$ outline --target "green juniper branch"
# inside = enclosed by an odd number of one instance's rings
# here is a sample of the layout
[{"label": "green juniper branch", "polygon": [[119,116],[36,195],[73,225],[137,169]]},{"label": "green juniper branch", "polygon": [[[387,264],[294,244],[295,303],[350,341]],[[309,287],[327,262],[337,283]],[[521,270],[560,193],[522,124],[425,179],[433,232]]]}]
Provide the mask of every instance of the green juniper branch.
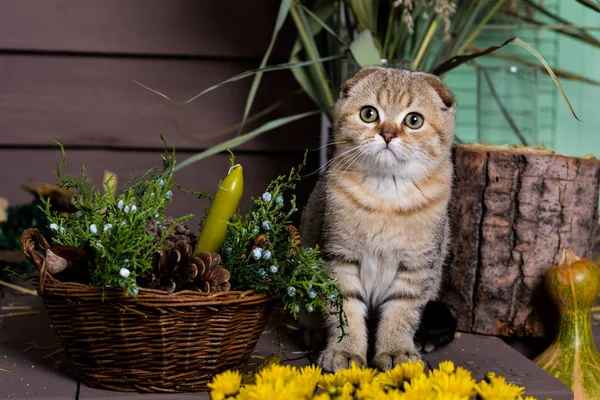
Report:
[{"label": "green juniper branch", "polygon": [[[69,174],[61,177],[60,171],[66,160],[63,145],[57,143],[61,150],[62,158],[56,171],[59,180],[57,186],[76,189],[77,194],[74,198],[75,213],[67,216],[60,215],[52,210],[49,199],[45,199],[40,207],[47,219],[53,234],[53,243],[86,249],[92,253],[91,284],[104,287],[120,286],[126,288],[129,294],[138,294],[136,279],[152,268],[152,252],[163,248],[164,244],[146,233],[147,221],[163,221],[165,211],[173,195],[173,170],[175,163],[174,150],[170,154],[165,144],[162,168],[153,168],[139,177],[133,175],[116,197],[111,190],[98,191],[82,167],[80,177]],[[189,219],[191,214],[174,220],[177,222]],[[165,236],[172,232],[163,232]]]},{"label": "green juniper branch", "polygon": [[[300,172],[306,163],[306,155],[303,162],[298,168],[293,168],[288,175],[282,175],[272,181],[260,198],[251,200],[248,212],[243,217],[239,212],[228,222],[229,228],[223,246],[223,264],[230,271],[232,286],[240,290],[252,289],[282,298],[286,310],[296,318],[302,306],[309,313],[317,310],[339,314],[342,331],[346,323],[343,308],[343,297],[331,270],[321,268],[322,262],[318,247],[300,247],[288,230],[291,223],[291,217],[298,211],[295,196],[291,195],[286,205],[287,193],[296,189],[296,182],[300,180]],[[263,244],[257,243],[258,238]]]}]

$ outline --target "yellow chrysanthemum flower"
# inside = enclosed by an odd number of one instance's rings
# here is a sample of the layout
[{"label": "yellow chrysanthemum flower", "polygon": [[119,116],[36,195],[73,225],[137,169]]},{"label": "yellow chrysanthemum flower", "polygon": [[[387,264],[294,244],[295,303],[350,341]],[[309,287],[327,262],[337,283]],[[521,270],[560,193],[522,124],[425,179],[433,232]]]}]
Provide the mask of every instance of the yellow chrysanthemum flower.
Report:
[{"label": "yellow chrysanthemum flower", "polygon": [[299,372],[301,377],[306,380],[313,381],[315,381],[315,387],[322,375],[322,368],[318,366],[314,365],[308,365],[303,367],[302,367]]},{"label": "yellow chrysanthemum flower", "polygon": [[350,382],[346,382],[341,388],[338,393],[339,393],[338,397],[335,398],[338,400],[352,400],[354,397],[355,388]]},{"label": "yellow chrysanthemum flower", "polygon": [[433,390],[433,386],[432,382],[424,373],[410,380],[410,382],[404,382],[404,392],[408,398],[421,399],[427,399],[431,398],[434,393]]},{"label": "yellow chrysanthemum flower", "polygon": [[383,389],[379,384],[372,382],[374,383],[366,383],[361,385],[356,391],[356,398],[360,400],[374,400],[387,399],[386,393]]},{"label": "yellow chrysanthemum flower", "polygon": [[289,382],[295,379],[298,372],[295,366],[274,364],[270,366],[259,372],[256,378],[256,383],[257,385],[265,383],[280,382]]},{"label": "yellow chrysanthemum flower", "polygon": [[439,362],[438,368],[432,370],[429,375],[430,375],[431,379],[436,380],[441,380],[445,379],[448,375],[453,374],[454,372],[455,367],[453,362],[449,361]]},{"label": "yellow chrysanthemum flower", "polygon": [[398,390],[392,389],[391,389],[387,391],[387,395],[386,399],[391,400],[407,400],[411,398]]},{"label": "yellow chrysanthemum flower", "polygon": [[455,372],[454,372],[458,379],[470,379],[473,377],[472,376],[471,372],[462,367],[458,366],[460,367],[457,367]]},{"label": "yellow chrysanthemum flower", "polygon": [[329,392],[333,389],[334,393],[336,388],[341,388],[347,381],[346,377],[342,375],[341,371],[337,371],[336,373],[330,374],[332,373],[325,374],[321,376],[318,383],[318,387]]},{"label": "yellow chrysanthemum flower", "polygon": [[455,368],[455,366],[453,362],[451,361],[444,361],[439,363],[438,368],[441,371],[447,373],[445,374],[450,374],[454,372]]},{"label": "yellow chrysanthemum flower", "polygon": [[292,400],[300,399],[304,398],[298,395],[298,390],[295,380],[289,380],[277,379],[273,381],[257,383],[254,388],[250,393],[251,394],[250,398],[253,400],[279,399]]},{"label": "yellow chrysanthemum flower", "polygon": [[[256,394],[255,393],[255,386],[253,385],[248,385],[243,387],[241,387],[239,392],[235,398],[237,400],[251,400],[257,398]],[[212,397],[212,392],[211,395]]]},{"label": "yellow chrysanthemum flower", "polygon": [[431,399],[434,400],[469,400],[469,396],[462,396],[456,393],[451,393],[437,392],[433,398]]},{"label": "yellow chrysanthemum flower", "polygon": [[522,395],[525,389],[523,388],[511,383],[506,383],[504,377],[499,377],[494,375],[489,378],[490,382],[482,381],[476,386],[476,391],[483,400],[513,400]]},{"label": "yellow chrysanthemum flower", "polygon": [[401,388],[403,384],[404,380],[404,373],[401,365],[397,365],[391,369],[379,374],[374,378],[373,382],[381,385],[384,387],[388,387]]},{"label": "yellow chrysanthemum flower", "polygon": [[208,384],[208,386],[211,390],[211,399],[215,400],[219,400],[224,399],[228,396],[233,396],[237,394],[240,388],[242,377],[240,373],[236,371],[226,371],[214,377],[211,383]]},{"label": "yellow chrysanthemum flower", "polygon": [[429,380],[432,380],[434,389],[439,393],[453,393],[459,396],[468,398],[476,394],[475,387],[476,383],[474,379],[470,377],[460,376],[454,373],[450,374],[441,373],[436,376],[431,375]]},{"label": "yellow chrysanthemum flower", "polygon": [[524,388],[511,383],[507,383],[505,378],[497,376],[493,373],[488,373],[483,381],[477,383],[473,378],[471,372],[448,361],[440,363],[438,367],[428,374],[424,372],[424,363],[408,361],[380,374],[372,368],[360,367],[354,364],[350,368],[341,370],[333,374],[323,374],[320,367],[311,365],[298,369],[292,366],[270,365],[258,373],[254,384],[241,386],[242,377],[238,372],[228,371],[216,376],[209,385],[212,400],[264,400],[268,399],[301,400],[315,399],[320,400],[378,400],[382,399],[401,400],[469,400],[478,393],[479,400],[537,400],[532,397],[523,397]]},{"label": "yellow chrysanthemum flower", "polygon": [[424,374],[424,370],[425,366],[422,361],[415,361],[409,360],[401,365],[403,371],[404,379],[408,381],[412,380],[413,378],[418,377]]},{"label": "yellow chrysanthemum flower", "polygon": [[300,382],[298,386],[300,390],[299,395],[309,398],[314,394],[318,383],[321,377],[322,371],[321,367],[310,365],[302,368],[299,372],[297,380]]},{"label": "yellow chrysanthemum flower", "polygon": [[375,369],[373,369],[361,366],[357,366],[353,361],[351,367],[352,368],[342,370],[341,374],[347,379],[347,381],[356,386],[359,386],[367,383],[371,383],[377,372]]}]

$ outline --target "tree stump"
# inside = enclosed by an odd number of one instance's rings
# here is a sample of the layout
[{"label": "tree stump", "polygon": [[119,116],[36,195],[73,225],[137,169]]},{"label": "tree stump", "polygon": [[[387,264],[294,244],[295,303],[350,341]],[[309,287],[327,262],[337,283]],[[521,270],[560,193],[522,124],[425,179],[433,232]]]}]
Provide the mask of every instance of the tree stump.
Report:
[{"label": "tree stump", "polygon": [[456,145],[454,149],[455,179],[451,209],[452,233],[452,249],[441,297],[457,310],[460,331],[499,336],[520,336],[543,337],[554,333],[553,306],[544,289],[544,278],[547,270],[558,263],[562,249],[568,248],[585,257],[590,257],[592,242],[598,222],[598,196],[600,177],[600,161],[593,158],[572,158],[530,148],[512,148],[481,145]]}]

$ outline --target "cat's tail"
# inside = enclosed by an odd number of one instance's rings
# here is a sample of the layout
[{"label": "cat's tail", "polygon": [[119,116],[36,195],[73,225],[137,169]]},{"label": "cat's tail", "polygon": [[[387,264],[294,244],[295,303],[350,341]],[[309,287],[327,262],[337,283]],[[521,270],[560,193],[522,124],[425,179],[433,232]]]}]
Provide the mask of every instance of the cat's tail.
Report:
[{"label": "cat's tail", "polygon": [[446,304],[438,300],[428,302],[422,314],[420,325],[415,335],[415,343],[419,349],[426,353],[436,348],[444,346],[448,344],[454,339],[458,321],[456,313]]}]

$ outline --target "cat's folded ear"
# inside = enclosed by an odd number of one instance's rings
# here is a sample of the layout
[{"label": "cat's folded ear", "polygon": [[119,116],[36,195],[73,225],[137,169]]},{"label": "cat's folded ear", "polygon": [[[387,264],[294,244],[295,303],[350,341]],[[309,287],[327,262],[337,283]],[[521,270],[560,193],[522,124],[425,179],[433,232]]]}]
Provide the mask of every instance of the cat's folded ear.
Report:
[{"label": "cat's folded ear", "polygon": [[354,75],[343,83],[340,88],[341,92],[340,93],[340,97],[343,98],[348,96],[350,91],[359,81],[363,79],[377,70],[377,67],[368,67],[360,70]]},{"label": "cat's folded ear", "polygon": [[427,82],[436,92],[444,104],[448,109],[455,106],[455,101],[454,97],[450,91],[444,83],[435,75],[427,74],[425,78]]}]

